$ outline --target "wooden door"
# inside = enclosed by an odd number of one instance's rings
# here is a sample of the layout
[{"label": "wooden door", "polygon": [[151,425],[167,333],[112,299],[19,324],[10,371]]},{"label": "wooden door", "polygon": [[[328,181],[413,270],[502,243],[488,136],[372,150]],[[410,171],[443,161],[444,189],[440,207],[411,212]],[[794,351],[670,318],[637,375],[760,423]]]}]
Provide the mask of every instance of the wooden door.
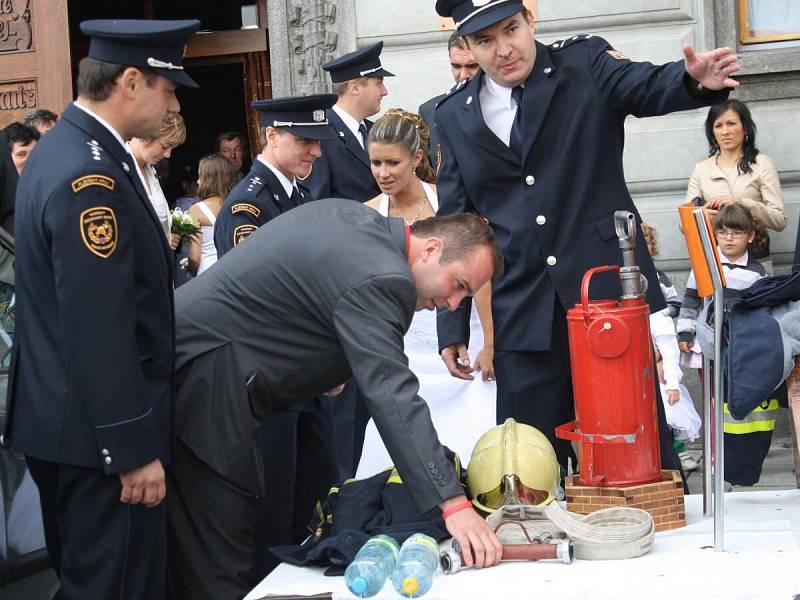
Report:
[{"label": "wooden door", "polygon": [[25,113],[37,108],[44,108],[60,113],[72,99],[72,90],[67,0],[0,0],[0,128],[21,119]]}]

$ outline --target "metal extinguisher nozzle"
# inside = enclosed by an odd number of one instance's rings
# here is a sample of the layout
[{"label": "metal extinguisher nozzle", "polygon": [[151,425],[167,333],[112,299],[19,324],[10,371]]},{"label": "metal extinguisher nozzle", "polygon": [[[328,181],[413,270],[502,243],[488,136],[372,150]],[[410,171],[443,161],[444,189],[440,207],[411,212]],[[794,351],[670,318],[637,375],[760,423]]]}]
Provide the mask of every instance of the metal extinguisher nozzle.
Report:
[{"label": "metal extinguisher nozzle", "polygon": [[627,300],[643,297],[647,288],[647,281],[641,274],[635,258],[636,236],[636,220],[634,214],[628,211],[615,211],[614,216],[616,233],[619,241],[619,247],[623,256],[623,265],[620,269],[620,281],[622,289],[622,299]]}]

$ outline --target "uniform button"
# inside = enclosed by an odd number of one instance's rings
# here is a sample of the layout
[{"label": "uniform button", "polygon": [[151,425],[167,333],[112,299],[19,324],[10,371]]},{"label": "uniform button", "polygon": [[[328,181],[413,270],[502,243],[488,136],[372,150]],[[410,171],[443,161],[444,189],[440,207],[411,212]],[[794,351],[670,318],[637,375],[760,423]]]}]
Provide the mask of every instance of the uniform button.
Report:
[{"label": "uniform button", "polygon": [[431,470],[432,474],[434,475],[438,475],[438,469],[434,468],[432,469]]},{"label": "uniform button", "polygon": [[526,184],[529,186],[530,186],[534,185],[535,181],[535,180],[534,176],[530,175],[528,175],[525,179]]},{"label": "uniform button", "polygon": [[109,465],[112,463],[112,459],[110,456],[106,456],[105,460],[105,464]]},{"label": "uniform button", "polygon": [[556,265],[557,261],[556,257],[552,256],[548,256],[546,260],[546,261],[549,266],[553,266]]},{"label": "uniform button", "polygon": [[110,454],[108,450],[104,448],[104,449],[101,450],[103,456],[109,456]]},{"label": "uniform button", "polygon": [[544,225],[546,222],[546,217],[543,215],[539,215],[536,217],[536,221],[538,225]]},{"label": "uniform button", "polygon": [[428,463],[428,468],[432,470],[435,469],[435,464],[431,462],[432,463]]},{"label": "uniform button", "polygon": [[560,46],[560,44],[559,43],[555,43],[551,46],[554,48],[559,48]]},{"label": "uniform button", "polygon": [[444,481],[443,480],[439,480],[438,483],[438,485],[443,487],[444,486],[446,485]]},{"label": "uniform button", "polygon": [[547,67],[544,69],[544,73],[547,74],[551,73],[552,72],[552,68],[551,67]]}]

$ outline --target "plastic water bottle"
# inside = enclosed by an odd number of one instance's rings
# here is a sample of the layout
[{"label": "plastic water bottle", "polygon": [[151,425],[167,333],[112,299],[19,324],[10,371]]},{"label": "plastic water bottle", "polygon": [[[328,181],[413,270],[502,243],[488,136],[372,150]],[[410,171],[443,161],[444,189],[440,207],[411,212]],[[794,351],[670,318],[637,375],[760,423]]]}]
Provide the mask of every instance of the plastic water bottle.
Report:
[{"label": "plastic water bottle", "polygon": [[392,576],[392,582],[396,591],[404,597],[415,598],[422,596],[430,590],[433,582],[433,577],[439,565],[439,548],[436,540],[424,534],[419,533],[411,536],[402,545],[396,567]]},{"label": "plastic water bottle", "polygon": [[383,587],[386,581],[392,575],[399,553],[399,546],[396,540],[388,536],[378,535],[369,539],[358,552],[353,561],[347,568],[345,572],[345,581],[349,590],[357,597],[366,598],[376,595]]}]

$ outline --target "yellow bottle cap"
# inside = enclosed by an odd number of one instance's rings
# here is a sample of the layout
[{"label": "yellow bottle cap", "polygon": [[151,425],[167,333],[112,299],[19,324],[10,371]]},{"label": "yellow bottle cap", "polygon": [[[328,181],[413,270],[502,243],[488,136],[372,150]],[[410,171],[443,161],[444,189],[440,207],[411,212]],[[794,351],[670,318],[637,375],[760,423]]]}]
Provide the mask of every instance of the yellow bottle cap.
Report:
[{"label": "yellow bottle cap", "polygon": [[417,593],[418,587],[418,582],[414,577],[410,577],[405,579],[403,583],[402,588],[404,592],[407,596],[412,596]]}]

